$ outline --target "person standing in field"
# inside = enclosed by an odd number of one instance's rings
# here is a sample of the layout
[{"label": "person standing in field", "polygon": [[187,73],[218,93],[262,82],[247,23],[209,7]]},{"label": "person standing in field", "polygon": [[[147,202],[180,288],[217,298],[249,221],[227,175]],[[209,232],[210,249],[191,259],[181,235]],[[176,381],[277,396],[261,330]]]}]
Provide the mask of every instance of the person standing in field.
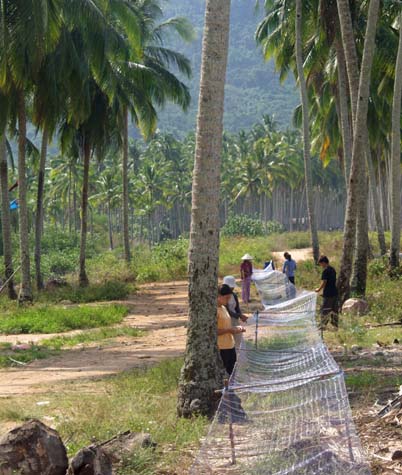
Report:
[{"label": "person standing in field", "polygon": [[323,290],[323,303],[321,309],[322,325],[325,326],[328,322],[330,316],[332,324],[336,327],[338,327],[338,315],[339,311],[338,306],[338,292],[336,284],[337,275],[335,269],[329,265],[329,260],[327,256],[320,256],[318,263],[323,269],[321,280],[321,285],[316,290],[317,294]]},{"label": "person standing in field", "polygon": [[[236,327],[240,325],[240,321],[247,322],[248,317],[242,313],[238,297],[234,290],[237,286],[235,278],[232,276],[225,276],[223,280],[223,285],[226,285],[231,288],[232,292],[230,299],[226,307],[228,311],[231,318],[232,323],[232,327]],[[242,339],[242,335],[243,334],[239,333],[234,335],[235,341],[235,345],[237,351],[240,346]]]},{"label": "person standing in field", "polygon": [[283,265],[283,272],[288,278],[291,283],[295,285],[295,272],[297,268],[297,266],[295,260],[293,260],[291,255],[287,252],[285,252],[284,255],[285,261]]},{"label": "person standing in field", "polygon": [[231,288],[227,285],[223,285],[218,289],[217,312],[218,346],[223,364],[229,376],[231,375],[235,366],[236,360],[236,352],[234,335],[240,334],[246,331],[244,327],[240,326],[233,327],[231,319],[227,307],[233,292]]},{"label": "person standing in field", "polygon": [[253,271],[252,261],[253,257],[246,253],[242,258],[242,263],[240,267],[241,278],[242,282],[242,299],[243,303],[250,303],[251,299],[250,294],[251,283],[251,279]]}]

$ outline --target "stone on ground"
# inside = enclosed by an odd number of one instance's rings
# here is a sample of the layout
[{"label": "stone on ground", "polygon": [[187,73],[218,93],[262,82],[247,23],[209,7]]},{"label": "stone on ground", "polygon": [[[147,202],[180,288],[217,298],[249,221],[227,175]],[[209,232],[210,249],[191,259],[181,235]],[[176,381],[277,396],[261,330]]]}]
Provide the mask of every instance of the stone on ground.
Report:
[{"label": "stone on ground", "polygon": [[102,448],[92,445],[79,451],[72,460],[68,469],[67,475],[112,475],[112,464],[110,458]]},{"label": "stone on ground", "polygon": [[119,463],[131,454],[141,449],[152,448],[156,448],[156,443],[153,442],[150,433],[135,433],[128,431],[118,435],[112,439],[100,445],[115,465]]},{"label": "stone on ground", "polygon": [[0,468],[1,475],[11,475],[15,474],[24,475],[65,475],[68,467],[68,462],[66,450],[58,433],[44,424],[37,420],[32,420],[10,431],[0,438]]},{"label": "stone on ground", "polygon": [[364,300],[362,299],[352,298],[347,300],[346,300],[342,308],[342,312],[357,315],[364,315],[368,312],[369,308],[368,303]]}]

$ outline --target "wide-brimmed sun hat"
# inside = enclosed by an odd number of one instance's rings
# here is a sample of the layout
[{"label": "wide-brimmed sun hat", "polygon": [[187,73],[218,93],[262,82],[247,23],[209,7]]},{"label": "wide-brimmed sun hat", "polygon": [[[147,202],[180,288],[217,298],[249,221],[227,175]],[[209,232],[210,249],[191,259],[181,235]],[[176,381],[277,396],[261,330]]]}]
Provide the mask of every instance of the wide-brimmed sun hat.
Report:
[{"label": "wide-brimmed sun hat", "polygon": [[223,284],[226,285],[227,285],[233,289],[237,287],[237,286],[236,282],[235,277],[231,276],[225,276],[223,280]]},{"label": "wide-brimmed sun hat", "polygon": [[241,259],[242,260],[253,260],[253,258],[250,254],[246,253]]}]

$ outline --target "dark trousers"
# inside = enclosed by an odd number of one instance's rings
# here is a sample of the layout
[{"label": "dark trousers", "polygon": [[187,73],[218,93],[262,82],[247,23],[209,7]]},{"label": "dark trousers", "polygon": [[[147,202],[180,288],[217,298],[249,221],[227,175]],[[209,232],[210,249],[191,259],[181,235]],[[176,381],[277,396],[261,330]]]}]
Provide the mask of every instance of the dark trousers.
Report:
[{"label": "dark trousers", "polygon": [[338,302],[338,296],[332,296],[330,297],[323,297],[323,303],[321,309],[321,317],[322,325],[325,326],[328,324],[329,320],[331,320],[331,323],[336,327],[338,327],[338,315],[339,311]]},{"label": "dark trousers", "polygon": [[289,277],[288,276],[289,281],[294,285],[295,285],[295,277],[293,276]]},{"label": "dark trousers", "polygon": [[232,374],[236,361],[236,352],[235,348],[231,348],[233,349],[226,349],[220,350],[220,353],[222,361],[227,373],[230,375]]}]

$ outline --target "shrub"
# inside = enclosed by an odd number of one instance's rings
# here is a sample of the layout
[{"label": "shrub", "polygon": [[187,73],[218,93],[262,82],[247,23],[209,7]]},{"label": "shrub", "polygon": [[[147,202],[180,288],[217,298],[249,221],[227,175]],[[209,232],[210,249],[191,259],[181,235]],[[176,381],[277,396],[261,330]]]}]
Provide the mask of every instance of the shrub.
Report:
[{"label": "shrub", "polygon": [[230,215],[225,225],[222,229],[222,236],[245,236],[249,237],[264,236],[264,223],[259,219],[244,215]]}]

